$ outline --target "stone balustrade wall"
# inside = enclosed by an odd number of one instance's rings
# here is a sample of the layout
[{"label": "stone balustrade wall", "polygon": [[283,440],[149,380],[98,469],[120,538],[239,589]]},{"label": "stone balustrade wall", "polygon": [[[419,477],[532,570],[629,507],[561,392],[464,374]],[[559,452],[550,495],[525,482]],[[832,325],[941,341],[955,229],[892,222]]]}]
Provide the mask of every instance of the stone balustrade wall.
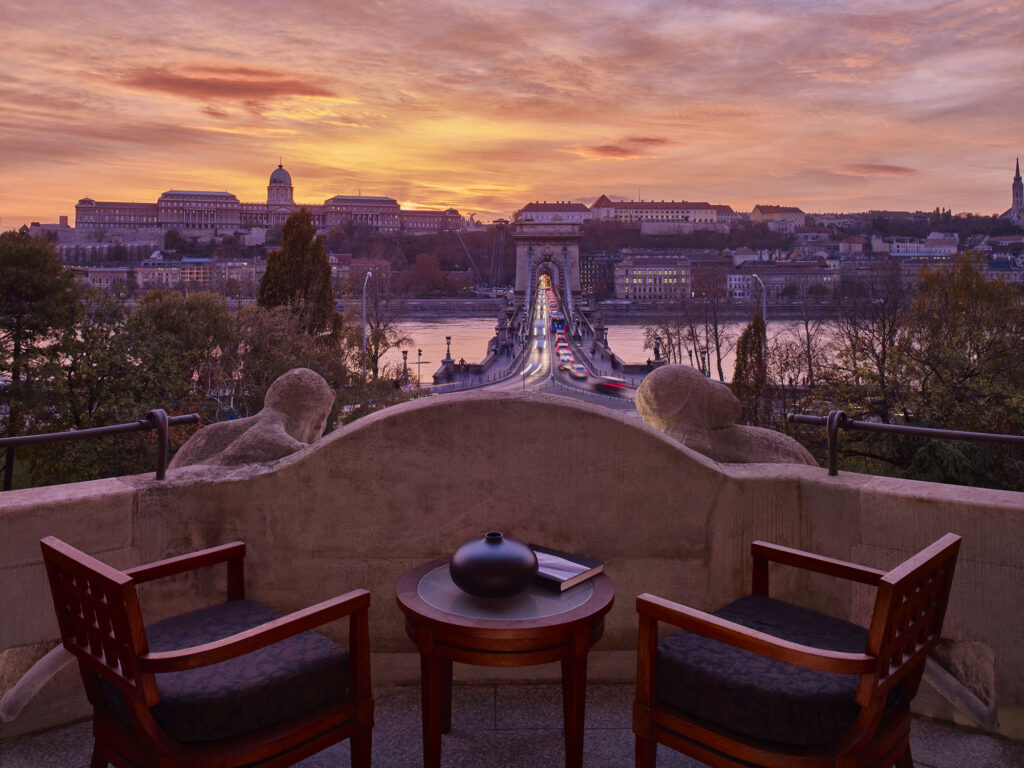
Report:
[{"label": "stone balustrade wall", "polygon": [[[235,468],[193,466],[169,471],[165,482],[143,475],[4,493],[0,504],[0,696],[56,641],[57,629],[37,541],[52,534],[116,567],[127,567],[239,539],[247,542],[247,594],[285,613],[361,586],[372,591],[371,632],[375,682],[417,680],[420,668],[393,593],[399,575],[420,562],[449,554],[466,540],[493,528],[515,538],[601,558],[616,587],[616,601],[590,663],[591,679],[632,679],[635,673],[636,595],[647,591],[703,609],[714,609],[750,589],[750,541],[762,539],[888,570],[949,530],[964,536],[944,634],[961,649],[966,670],[993,689],[1002,734],[1024,739],[1024,566],[1024,495],[844,473],[830,479],[824,469],[794,465],[718,465],[632,418],[599,407],[550,396],[465,393],[410,402],[373,414],[330,434],[311,447],[276,462]],[[871,588],[773,566],[773,594],[862,623],[871,612]],[[73,666],[50,682],[14,722],[0,725],[0,740],[84,716],[88,710]],[[223,599],[223,566],[139,587],[148,621]],[[457,666],[455,679],[554,678],[557,665],[511,670]],[[954,710],[927,689],[918,698],[918,708],[951,719]],[[343,642],[346,624],[340,621],[326,631]]]}]

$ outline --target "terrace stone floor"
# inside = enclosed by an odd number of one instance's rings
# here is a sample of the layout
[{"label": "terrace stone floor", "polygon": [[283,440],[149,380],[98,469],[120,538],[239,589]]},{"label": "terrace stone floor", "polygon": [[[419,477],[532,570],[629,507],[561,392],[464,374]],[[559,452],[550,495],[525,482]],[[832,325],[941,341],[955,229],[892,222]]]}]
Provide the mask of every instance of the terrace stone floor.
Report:
[{"label": "terrace stone floor", "polygon": [[[453,729],[443,738],[442,761],[443,768],[506,768],[526,766],[557,766],[563,764],[560,685],[552,683],[508,683],[496,685],[456,684],[453,694]],[[1024,766],[1024,744],[917,717],[913,720],[911,742],[917,768],[1006,768]],[[584,768],[630,768],[633,764],[633,739],[631,728],[632,684],[592,684],[588,685],[584,758]],[[373,742],[373,765],[377,768],[413,768],[422,764],[418,686],[379,686],[375,689],[376,715]],[[0,744],[0,768],[88,768],[91,748],[90,722],[84,721]],[[305,768],[345,767],[350,764],[348,741],[299,763]],[[659,749],[659,768],[690,768],[701,764],[663,748]]]}]

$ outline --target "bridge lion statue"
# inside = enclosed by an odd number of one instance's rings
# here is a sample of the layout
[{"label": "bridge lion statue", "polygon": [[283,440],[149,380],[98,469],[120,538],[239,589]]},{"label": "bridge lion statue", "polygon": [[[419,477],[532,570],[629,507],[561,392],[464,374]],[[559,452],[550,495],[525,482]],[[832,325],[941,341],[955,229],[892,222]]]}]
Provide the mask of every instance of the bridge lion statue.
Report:
[{"label": "bridge lion statue", "polygon": [[818,466],[811,454],[795,440],[774,430],[736,424],[742,410],[739,402],[726,385],[711,380],[692,367],[683,365],[665,365],[648,375],[637,390],[636,407],[645,422],[692,449],[722,463],[797,463]]}]

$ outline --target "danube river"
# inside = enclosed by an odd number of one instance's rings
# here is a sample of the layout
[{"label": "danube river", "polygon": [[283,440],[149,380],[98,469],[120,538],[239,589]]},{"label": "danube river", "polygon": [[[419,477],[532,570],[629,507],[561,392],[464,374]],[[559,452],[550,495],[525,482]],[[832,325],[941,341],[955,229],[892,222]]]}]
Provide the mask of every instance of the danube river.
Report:
[{"label": "danube river", "polygon": [[[417,377],[417,361],[421,359],[420,380],[429,384],[445,355],[446,346],[445,337],[451,336],[451,355],[457,361],[478,362],[485,356],[488,342],[495,334],[496,320],[486,317],[459,317],[455,318],[411,319],[400,322],[400,329],[413,341],[407,346],[410,377]],[[644,321],[618,322],[614,320],[607,321],[609,344],[613,352],[626,362],[643,362],[652,356],[652,350],[644,348]],[[797,325],[792,321],[781,321],[776,323],[769,322],[767,330],[770,339],[779,334],[793,334]],[[731,379],[735,362],[734,349],[723,360],[723,370],[726,382]],[[725,323],[726,330],[733,340],[732,345],[746,324],[742,322]],[[385,365],[401,367],[401,350],[392,350],[384,358]],[[712,375],[717,379],[717,371],[712,364]],[[422,350],[422,357],[417,355],[417,350]]]}]

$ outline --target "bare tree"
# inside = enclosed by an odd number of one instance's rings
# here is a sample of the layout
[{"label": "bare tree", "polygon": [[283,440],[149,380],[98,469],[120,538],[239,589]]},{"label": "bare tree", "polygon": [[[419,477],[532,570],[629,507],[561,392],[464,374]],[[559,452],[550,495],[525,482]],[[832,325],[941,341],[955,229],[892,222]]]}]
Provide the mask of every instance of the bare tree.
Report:
[{"label": "bare tree", "polygon": [[907,351],[906,343],[907,311],[910,294],[902,283],[899,262],[894,260],[873,263],[860,277],[849,282],[837,301],[838,309],[834,324],[835,334],[831,351],[831,364],[826,388],[832,400],[858,406],[854,409],[885,423],[891,422],[894,414],[905,402]]},{"label": "bare tree", "polygon": [[[365,319],[366,337],[365,343],[367,368],[375,379],[379,377],[381,360],[389,350],[413,344],[413,340],[400,329],[399,321],[404,309],[404,301],[393,296],[390,290],[390,281],[373,275],[367,283],[366,296],[366,315]],[[362,334],[362,325],[351,323],[353,332]],[[362,347],[362,337],[357,342],[353,342],[356,347]]]}]

